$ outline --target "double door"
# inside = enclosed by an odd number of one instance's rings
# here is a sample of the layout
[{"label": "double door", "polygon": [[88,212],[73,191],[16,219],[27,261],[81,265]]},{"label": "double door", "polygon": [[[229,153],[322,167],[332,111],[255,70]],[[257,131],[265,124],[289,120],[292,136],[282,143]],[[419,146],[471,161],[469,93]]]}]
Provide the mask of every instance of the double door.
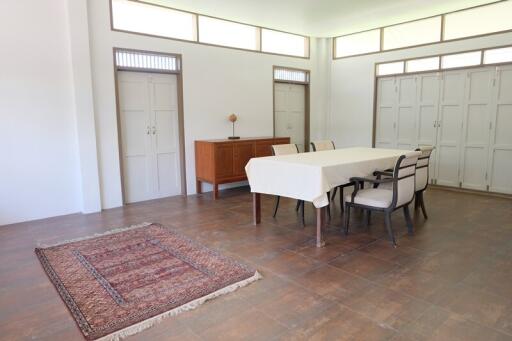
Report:
[{"label": "double door", "polygon": [[377,88],[376,147],[406,149],[410,150],[423,145],[432,145],[436,147],[431,158],[430,178],[432,183],[478,190],[506,193],[512,193],[512,165],[512,65],[511,66],[487,67],[383,78],[379,78]]},{"label": "double door", "polygon": [[118,75],[118,86],[121,138],[121,143],[124,201],[128,203],[159,198],[181,194],[181,176],[180,172],[177,76],[170,74],[162,74],[121,71]]}]

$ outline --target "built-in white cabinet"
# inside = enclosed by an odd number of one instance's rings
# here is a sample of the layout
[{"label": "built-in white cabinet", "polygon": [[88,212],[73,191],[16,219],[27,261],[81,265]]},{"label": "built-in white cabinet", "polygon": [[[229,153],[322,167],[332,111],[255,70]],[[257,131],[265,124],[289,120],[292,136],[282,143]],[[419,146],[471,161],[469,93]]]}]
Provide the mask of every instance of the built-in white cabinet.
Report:
[{"label": "built-in white cabinet", "polygon": [[377,89],[375,146],[379,148],[394,148],[410,150],[422,145],[432,145],[436,147],[431,159],[430,173],[431,183],[477,190],[505,193],[512,193],[512,65],[509,66],[494,66],[410,75],[403,75],[378,78]]}]

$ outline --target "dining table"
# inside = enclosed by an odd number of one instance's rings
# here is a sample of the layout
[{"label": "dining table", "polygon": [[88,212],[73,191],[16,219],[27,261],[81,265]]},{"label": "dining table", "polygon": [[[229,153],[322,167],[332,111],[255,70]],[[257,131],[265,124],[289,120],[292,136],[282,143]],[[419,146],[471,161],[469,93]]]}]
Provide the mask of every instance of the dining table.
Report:
[{"label": "dining table", "polygon": [[325,243],[322,236],[322,231],[325,221],[325,209],[329,204],[328,192],[332,189],[350,182],[351,177],[371,177],[375,171],[383,171],[394,167],[399,157],[407,152],[406,150],[363,147],[352,147],[332,150],[263,157],[251,158],[245,168],[252,194],[253,220],[254,225],[261,224],[261,194],[287,197],[312,203],[316,209],[316,247],[323,247]]}]

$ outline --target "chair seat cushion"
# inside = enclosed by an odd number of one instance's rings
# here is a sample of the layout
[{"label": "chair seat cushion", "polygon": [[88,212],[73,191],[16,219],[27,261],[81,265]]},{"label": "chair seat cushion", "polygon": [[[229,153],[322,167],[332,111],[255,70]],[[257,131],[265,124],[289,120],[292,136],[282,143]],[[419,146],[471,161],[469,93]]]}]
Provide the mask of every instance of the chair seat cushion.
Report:
[{"label": "chair seat cushion", "polygon": [[[365,189],[359,190],[357,194],[354,199],[354,203],[369,206],[381,208],[385,208],[390,206],[392,201],[393,195],[393,191],[388,189],[374,188]],[[351,202],[352,200],[351,194],[345,197],[346,202]]]}]

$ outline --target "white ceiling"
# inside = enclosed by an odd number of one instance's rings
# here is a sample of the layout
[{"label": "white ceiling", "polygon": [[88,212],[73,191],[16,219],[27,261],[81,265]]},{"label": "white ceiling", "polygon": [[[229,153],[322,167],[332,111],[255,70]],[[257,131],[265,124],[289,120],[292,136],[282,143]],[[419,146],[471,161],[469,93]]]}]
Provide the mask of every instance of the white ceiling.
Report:
[{"label": "white ceiling", "polygon": [[378,27],[439,14],[486,3],[495,2],[487,0],[145,0],[175,8],[265,27],[272,28],[315,37],[329,37]]}]

